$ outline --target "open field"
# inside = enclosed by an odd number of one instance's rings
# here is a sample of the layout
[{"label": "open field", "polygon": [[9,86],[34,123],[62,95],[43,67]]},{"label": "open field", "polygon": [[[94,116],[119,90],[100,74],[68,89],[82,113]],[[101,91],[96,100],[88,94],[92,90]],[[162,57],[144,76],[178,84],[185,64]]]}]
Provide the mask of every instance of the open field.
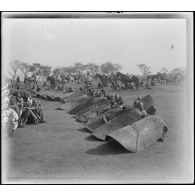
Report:
[{"label": "open field", "polygon": [[69,102],[64,106],[66,110],[54,110],[61,105],[61,103],[41,100],[44,110],[47,123],[35,125],[28,125],[23,128],[17,129],[13,138],[5,138],[9,145],[9,150],[7,150],[8,158],[6,165],[6,174],[9,182],[41,183],[131,183],[152,182],[156,183],[163,182],[180,182],[185,181],[189,175],[188,168],[189,162],[188,164],[189,146],[188,148],[189,133],[192,129],[187,128],[186,97],[186,92],[184,87],[171,85],[169,86],[156,86],[152,89],[127,90],[123,90],[112,92],[120,94],[125,98],[125,102],[132,103],[137,96],[143,96],[149,94],[153,97],[157,110],[156,114],[162,116],[167,124],[168,128],[168,138],[163,142],[158,142],[142,152],[132,153],[127,151],[119,145],[100,141],[92,137],[89,132],[84,129],[81,123],[76,122],[72,115],[66,113],[70,108]]}]

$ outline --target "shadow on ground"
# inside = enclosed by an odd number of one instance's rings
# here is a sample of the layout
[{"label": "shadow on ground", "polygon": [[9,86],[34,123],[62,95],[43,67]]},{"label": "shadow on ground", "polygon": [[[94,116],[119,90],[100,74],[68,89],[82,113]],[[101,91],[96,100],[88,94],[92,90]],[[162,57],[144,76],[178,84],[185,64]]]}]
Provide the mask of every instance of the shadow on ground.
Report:
[{"label": "shadow on ground", "polygon": [[84,128],[80,128],[80,129],[77,130],[84,133],[91,133],[88,129]]},{"label": "shadow on ground", "polygon": [[92,135],[90,135],[86,137],[85,140],[90,141],[96,141],[101,142],[105,142],[105,141],[97,138]]},{"label": "shadow on ground", "polygon": [[93,149],[91,149],[85,152],[88,154],[95,155],[116,155],[128,153],[133,153],[127,150],[118,143],[116,142],[111,141],[113,142],[111,142],[105,143]]}]

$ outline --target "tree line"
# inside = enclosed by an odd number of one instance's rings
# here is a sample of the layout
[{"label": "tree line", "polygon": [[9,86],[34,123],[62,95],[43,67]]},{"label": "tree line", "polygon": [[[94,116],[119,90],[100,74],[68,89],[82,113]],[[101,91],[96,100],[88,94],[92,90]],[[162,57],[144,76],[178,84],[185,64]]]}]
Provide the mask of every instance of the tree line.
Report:
[{"label": "tree line", "polygon": [[10,65],[11,71],[8,72],[11,77],[13,82],[15,81],[19,71],[23,74],[24,77],[29,77],[29,73],[31,75],[38,76],[44,78],[45,78],[52,74],[58,75],[59,74],[83,74],[87,73],[93,75],[97,73],[109,74],[112,73],[120,71],[123,68],[120,64],[108,62],[99,65],[95,63],[82,64],[81,62],[77,62],[72,66],[70,66],[58,67],[52,70],[52,66],[44,65],[43,65],[39,63],[34,63],[30,64],[19,60],[15,60],[10,63]]},{"label": "tree line", "polygon": [[[54,75],[65,74],[84,74],[89,73],[87,74],[93,75],[97,73],[101,73],[106,74],[116,73],[122,70],[123,66],[117,63],[107,62],[106,62],[100,65],[99,65],[95,63],[90,63],[84,64],[80,62],[73,63],[75,64],[71,66],[66,66],[58,67],[52,70],[52,66],[44,65],[43,65],[39,63],[34,63],[30,64],[19,60],[15,60],[10,63],[10,65],[11,71],[8,72],[11,77],[12,84],[13,83],[14,83],[16,79],[18,73],[20,70],[23,74],[24,78],[25,78],[29,77],[29,73],[32,76],[36,77],[38,76],[45,80],[49,75],[54,74]],[[138,64],[137,66],[144,77],[152,74],[150,66],[149,66],[145,64]],[[169,72],[167,68],[163,67],[162,68],[159,72],[169,74],[167,73],[181,72],[180,68],[176,68]]]}]

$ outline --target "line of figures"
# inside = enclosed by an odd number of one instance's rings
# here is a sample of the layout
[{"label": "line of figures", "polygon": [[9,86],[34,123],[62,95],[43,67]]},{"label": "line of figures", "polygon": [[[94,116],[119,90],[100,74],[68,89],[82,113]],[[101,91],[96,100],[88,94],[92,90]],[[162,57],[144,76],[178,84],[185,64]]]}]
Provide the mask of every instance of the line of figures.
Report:
[{"label": "line of figures", "polygon": [[[98,88],[106,87],[110,86],[112,90],[122,89],[126,90],[127,89],[137,89],[141,87],[146,87],[144,88],[150,89],[158,83],[159,84],[174,84],[178,85],[184,81],[184,75],[179,73],[173,74],[174,75],[169,75],[165,73],[159,73],[151,75],[149,75],[144,78],[136,75],[132,75],[124,74],[120,72],[116,72],[118,73],[113,73],[109,75],[96,73],[97,74],[92,75],[86,74],[80,75],[82,74],[66,74],[62,73],[57,75],[53,74],[47,77],[44,82],[43,85],[38,84],[39,80],[37,75],[33,75],[30,77],[25,77],[24,79],[24,83],[26,87],[36,90],[37,92],[41,90],[43,88],[47,88],[53,90],[57,90],[66,91],[67,93],[69,87],[69,83],[83,84],[88,83],[93,83],[94,80],[98,80]],[[20,87],[20,80],[19,75],[16,80],[16,82],[12,85],[16,84],[15,85],[18,90]]]},{"label": "line of figures", "polygon": [[42,107],[40,102],[32,98],[30,94],[28,94],[25,92],[15,91],[11,91],[7,97],[8,100],[6,108],[8,108],[3,112],[6,113],[7,118],[5,122],[6,124],[6,128],[8,135],[9,136],[13,136],[14,131],[19,127],[19,128],[23,127],[27,124],[45,123],[46,121],[44,117]]}]

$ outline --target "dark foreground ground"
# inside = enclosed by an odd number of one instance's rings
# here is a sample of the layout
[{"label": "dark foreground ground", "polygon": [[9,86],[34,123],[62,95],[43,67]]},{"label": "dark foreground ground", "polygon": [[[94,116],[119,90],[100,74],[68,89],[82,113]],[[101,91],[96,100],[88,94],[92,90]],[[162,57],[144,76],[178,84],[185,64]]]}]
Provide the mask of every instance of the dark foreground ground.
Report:
[{"label": "dark foreground ground", "polygon": [[151,94],[158,110],[157,114],[163,117],[169,128],[168,137],[165,142],[158,142],[142,152],[132,153],[127,151],[119,145],[99,141],[94,138],[83,128],[82,124],[76,122],[72,115],[66,113],[70,108],[69,104],[64,105],[66,111],[60,110],[54,110],[62,104],[57,102],[42,101],[47,123],[35,125],[29,125],[24,128],[17,129],[13,138],[4,138],[8,144],[9,148],[5,150],[8,158],[5,163],[4,173],[6,176],[6,182],[13,183],[108,183],[153,183],[184,182],[188,181],[191,174],[190,159],[191,154],[189,149],[192,131],[187,125],[186,98],[186,92],[182,86],[157,86],[150,90],[142,89],[135,91],[131,90],[114,92],[124,95],[126,101],[132,103],[137,96],[143,96],[147,94]]}]

